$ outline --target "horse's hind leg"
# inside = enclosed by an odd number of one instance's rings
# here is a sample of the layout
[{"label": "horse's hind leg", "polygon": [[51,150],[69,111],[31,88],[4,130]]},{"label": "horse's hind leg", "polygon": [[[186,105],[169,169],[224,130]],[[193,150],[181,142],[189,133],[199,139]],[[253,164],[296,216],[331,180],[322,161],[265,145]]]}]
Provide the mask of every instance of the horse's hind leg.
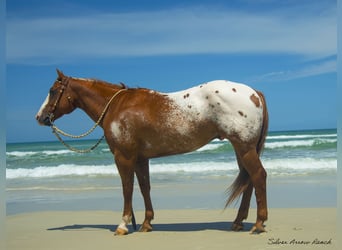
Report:
[{"label": "horse's hind leg", "polygon": [[253,185],[250,179],[250,177],[248,173],[244,167],[239,155],[236,151],[236,156],[238,164],[240,171],[238,176],[229,190],[230,190],[230,196],[227,202],[226,206],[227,206],[235,199],[240,195],[240,192],[243,192],[243,194],[240,206],[238,212],[237,216],[232,226],[232,230],[237,231],[239,231],[243,229],[243,220],[247,219],[249,210],[251,197],[253,190]]},{"label": "horse's hind leg", "polygon": [[[253,185],[255,189],[255,193],[257,204],[257,218],[256,222],[251,231],[252,232],[263,232],[265,231],[263,223],[267,220],[268,213],[267,210],[266,187],[266,179],[267,175],[265,170],[263,167],[256,149],[251,149],[240,155],[242,163],[244,167],[248,173],[251,179]],[[245,197],[250,199],[249,194]]]},{"label": "horse's hind leg", "polygon": [[250,206],[251,195],[252,195],[253,190],[253,186],[251,182],[250,182],[247,187],[243,194],[241,202],[237,216],[232,226],[232,230],[237,231],[239,231],[243,229],[243,225],[242,221],[246,219],[247,219]]},{"label": "horse's hind leg", "polygon": [[145,219],[139,231],[142,232],[148,232],[152,231],[151,221],[154,217],[154,213],[151,200],[150,193],[150,186],[149,167],[149,163],[148,159],[139,159],[135,169],[135,172],[139,183],[140,189],[144,199],[145,207]]}]

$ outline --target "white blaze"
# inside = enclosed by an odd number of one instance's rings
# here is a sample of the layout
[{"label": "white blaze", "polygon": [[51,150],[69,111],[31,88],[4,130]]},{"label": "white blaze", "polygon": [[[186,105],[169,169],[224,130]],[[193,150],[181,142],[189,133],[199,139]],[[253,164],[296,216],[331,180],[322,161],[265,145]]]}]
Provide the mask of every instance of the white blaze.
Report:
[{"label": "white blaze", "polygon": [[48,103],[49,102],[50,94],[48,94],[45,100],[41,106],[36,116],[36,117],[40,117],[42,113],[42,112]]}]

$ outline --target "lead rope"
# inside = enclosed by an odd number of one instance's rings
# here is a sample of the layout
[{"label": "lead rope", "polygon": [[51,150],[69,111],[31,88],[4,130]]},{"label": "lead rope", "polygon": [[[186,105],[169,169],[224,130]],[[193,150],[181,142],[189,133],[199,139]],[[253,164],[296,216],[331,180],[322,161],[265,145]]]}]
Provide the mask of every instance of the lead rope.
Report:
[{"label": "lead rope", "polygon": [[53,130],[53,132],[58,139],[65,147],[74,152],[81,153],[88,153],[92,151],[101,143],[104,138],[104,135],[91,147],[87,149],[78,149],[65,142],[56,131]]},{"label": "lead rope", "polygon": [[49,118],[50,120],[52,131],[60,142],[66,147],[70,150],[79,153],[88,153],[95,149],[101,142],[104,138],[104,135],[91,147],[87,149],[79,149],[75,148],[68,144],[62,139],[60,135],[76,139],[82,138],[88,135],[94,131],[95,129],[100,123],[109,107],[109,106],[114,99],[118,94],[127,89],[122,89],[118,91],[111,97],[111,98],[106,105],[98,120],[97,121],[93,126],[93,127],[86,132],[82,134],[78,135],[74,135],[67,133],[60,129],[52,122],[53,114],[51,114]]}]

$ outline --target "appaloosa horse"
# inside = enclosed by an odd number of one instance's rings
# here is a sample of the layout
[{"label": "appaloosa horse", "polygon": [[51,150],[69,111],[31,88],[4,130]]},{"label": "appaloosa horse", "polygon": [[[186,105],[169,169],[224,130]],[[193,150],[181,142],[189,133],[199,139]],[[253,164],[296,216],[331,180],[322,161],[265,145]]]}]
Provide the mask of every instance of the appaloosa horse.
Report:
[{"label": "appaloosa horse", "polygon": [[234,147],[240,171],[236,179],[229,189],[230,193],[226,206],[242,194],[241,204],[236,218],[232,226],[232,230],[238,231],[243,229],[242,221],[247,218],[253,187],[255,191],[257,206],[257,220],[250,232],[261,232],[265,231],[263,224],[267,219],[266,184],[266,172],[260,160],[260,154],[263,148],[268,128],[268,114],[263,94],[245,85],[223,80],[208,82],[186,90],[172,93],[164,93],[142,88],[128,88],[123,84],[117,85],[98,80],[67,77],[61,72],[57,70],[58,76],[45,100],[36,116],[37,121],[42,125],[51,126],[55,120],[79,107],[103,128],[105,137],[111,151],[115,157],[115,161],[122,181],[124,204],[122,221],[116,229],[116,235],[123,235],[128,233],[127,225],[133,221],[132,196],[135,173],[145,202],[145,218],[139,231],[146,232],[152,230],[151,221],[154,216],[150,194],[149,159],[151,158],[189,152],[197,149],[216,138],[229,140]]}]

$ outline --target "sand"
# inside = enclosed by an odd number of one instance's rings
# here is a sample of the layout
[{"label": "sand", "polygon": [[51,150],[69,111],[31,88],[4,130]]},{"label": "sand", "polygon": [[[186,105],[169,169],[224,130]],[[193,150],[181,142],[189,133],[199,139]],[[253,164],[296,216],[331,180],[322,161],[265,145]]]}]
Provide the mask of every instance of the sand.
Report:
[{"label": "sand", "polygon": [[[89,249],[139,249],[143,250],[160,249],[166,250],[171,249],[337,249],[336,226],[336,208],[292,208],[288,209],[269,209],[269,221],[265,222],[267,233],[252,235],[248,232],[255,218],[255,209],[251,209],[250,216],[245,225],[245,231],[239,232],[230,232],[230,227],[236,213],[236,209],[218,210],[162,210],[156,211],[153,223],[154,231],[150,233],[133,232],[126,236],[114,236],[113,232],[121,218],[121,212],[101,211],[68,211],[64,212],[58,211],[37,212],[7,216],[6,220],[7,240],[7,249],[13,250],[20,249],[48,250],[53,249],[80,249],[84,250]],[[144,213],[139,210],[136,214],[137,221],[142,222]]]}]

